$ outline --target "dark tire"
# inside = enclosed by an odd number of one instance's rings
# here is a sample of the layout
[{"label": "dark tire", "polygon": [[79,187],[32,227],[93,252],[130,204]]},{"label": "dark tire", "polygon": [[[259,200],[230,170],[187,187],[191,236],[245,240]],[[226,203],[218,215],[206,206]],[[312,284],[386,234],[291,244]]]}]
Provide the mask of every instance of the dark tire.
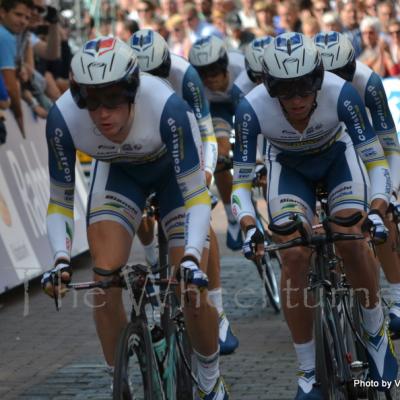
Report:
[{"label": "dark tire", "polygon": [[280,313],[281,309],[280,291],[276,275],[274,271],[273,262],[269,254],[267,252],[262,259],[261,263],[256,264],[258,272],[260,277],[263,282],[269,302],[276,313]]},{"label": "dark tire", "polygon": [[151,338],[143,322],[139,321],[129,322],[120,335],[116,351],[113,387],[113,400],[156,400],[157,384],[152,380],[153,369],[157,367],[154,362]]},{"label": "dark tire", "polygon": [[194,382],[191,375],[191,361],[192,349],[187,335],[186,330],[177,330],[176,333],[177,358],[176,362],[177,384],[177,391],[176,395],[177,400],[193,400],[193,390]]},{"label": "dark tire", "polygon": [[344,351],[343,338],[339,333],[337,328],[340,322],[335,309],[332,309],[330,302],[329,302],[324,288],[321,287],[316,293],[315,326],[316,366],[316,380],[320,387],[324,399],[328,400],[330,399],[334,400],[347,399],[349,395],[346,384],[346,376],[349,376],[344,369],[349,367],[344,357]]}]

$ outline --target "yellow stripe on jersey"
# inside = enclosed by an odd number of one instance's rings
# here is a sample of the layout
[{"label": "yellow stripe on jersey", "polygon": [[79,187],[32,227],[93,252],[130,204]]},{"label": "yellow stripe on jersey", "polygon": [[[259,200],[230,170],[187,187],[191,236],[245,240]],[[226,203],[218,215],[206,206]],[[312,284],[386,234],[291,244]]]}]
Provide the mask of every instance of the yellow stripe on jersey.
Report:
[{"label": "yellow stripe on jersey", "polygon": [[389,167],[388,163],[386,159],[381,159],[383,160],[371,161],[365,161],[365,165],[368,171],[375,168],[382,167],[389,169]]},{"label": "yellow stripe on jersey", "polygon": [[188,209],[194,206],[202,204],[209,205],[211,205],[211,202],[210,197],[208,193],[209,192],[205,190],[201,192],[201,193],[194,197],[186,200],[185,198],[185,209]]},{"label": "yellow stripe on jersey", "polygon": [[72,219],[74,218],[73,210],[54,204],[50,203],[48,207],[47,214],[47,215],[60,214]]}]

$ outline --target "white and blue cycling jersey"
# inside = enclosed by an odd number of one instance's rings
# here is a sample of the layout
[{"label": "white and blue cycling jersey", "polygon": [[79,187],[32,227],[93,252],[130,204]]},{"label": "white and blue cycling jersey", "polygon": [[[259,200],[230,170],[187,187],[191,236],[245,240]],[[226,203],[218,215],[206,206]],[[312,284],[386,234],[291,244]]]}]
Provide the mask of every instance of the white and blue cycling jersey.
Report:
[{"label": "white and blue cycling jersey", "polygon": [[395,125],[389,107],[385,91],[380,76],[363,63],[356,61],[356,68],[354,77],[352,83],[363,100],[365,105],[368,109],[373,127],[378,136],[389,164],[393,190],[397,193],[400,188],[400,147]]},{"label": "white and blue cycling jersey", "polygon": [[230,51],[228,54],[228,62],[229,82],[225,91],[212,91],[205,86],[205,93],[210,105],[210,110],[215,132],[216,137],[220,137],[229,136],[233,123],[233,117],[235,113],[235,106],[232,99],[232,91],[234,82],[241,72],[245,70],[244,54],[235,51]]},{"label": "white and blue cycling jersey", "polygon": [[218,154],[216,137],[215,136],[210,113],[208,100],[205,95],[204,88],[200,78],[194,67],[187,61],[183,58],[175,54],[171,54],[171,66],[169,76],[166,78],[176,93],[186,101],[191,108],[195,116],[199,126],[202,144],[203,144],[204,169],[212,174],[215,169]]},{"label": "white and blue cycling jersey", "polygon": [[257,83],[254,82],[250,79],[246,70],[243,70],[239,75],[234,82],[232,87],[231,92],[232,101],[235,106],[236,107],[239,103],[241,99],[257,86]]},{"label": "white and blue cycling jersey", "polygon": [[[391,184],[388,166],[382,147],[369,121],[361,98],[351,84],[331,73],[325,72],[323,83],[316,96],[316,107],[311,115],[307,126],[302,133],[297,131],[286,118],[278,99],[270,97],[264,85],[259,85],[243,98],[237,109],[235,117],[236,142],[234,156],[234,179],[232,195],[232,207],[234,214],[239,220],[246,215],[254,216],[254,211],[251,201],[251,185],[255,164],[257,135],[261,134],[268,139],[266,158],[268,177],[267,201],[271,221],[280,224],[287,222],[292,212],[297,212],[311,223],[315,207],[315,184],[322,182],[326,185],[329,195],[328,200],[331,213],[350,208],[366,210],[370,201],[380,198],[388,201],[391,190]],[[364,162],[369,176],[369,180],[360,159]],[[348,130],[343,129],[343,123]]]},{"label": "white and blue cycling jersey", "polygon": [[55,258],[70,257],[73,229],[73,206],[75,179],[74,174],[76,150],[81,150],[95,159],[90,187],[87,215],[87,225],[104,220],[111,220],[120,223],[132,234],[138,229],[142,216],[142,212],[147,196],[154,191],[158,194],[163,227],[172,245],[181,245],[185,235],[185,253],[194,255],[199,260],[208,234],[210,210],[210,200],[201,170],[193,132],[199,129],[194,114],[186,103],[162,80],[147,74],[141,74],[139,87],[132,110],[134,117],[128,136],[122,143],[114,143],[102,135],[95,126],[87,110],[77,108],[69,90],[61,96],[51,110],[47,120],[46,133],[49,152],[50,196],[47,218],[48,234]]}]

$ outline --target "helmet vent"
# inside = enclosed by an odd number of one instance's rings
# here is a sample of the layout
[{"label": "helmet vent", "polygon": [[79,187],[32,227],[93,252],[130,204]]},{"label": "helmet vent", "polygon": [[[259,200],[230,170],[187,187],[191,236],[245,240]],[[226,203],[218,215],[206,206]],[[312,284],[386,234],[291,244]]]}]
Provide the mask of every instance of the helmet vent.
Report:
[{"label": "helmet vent", "polygon": [[290,40],[287,40],[287,51],[288,55],[291,55],[292,51],[292,47],[291,42]]}]

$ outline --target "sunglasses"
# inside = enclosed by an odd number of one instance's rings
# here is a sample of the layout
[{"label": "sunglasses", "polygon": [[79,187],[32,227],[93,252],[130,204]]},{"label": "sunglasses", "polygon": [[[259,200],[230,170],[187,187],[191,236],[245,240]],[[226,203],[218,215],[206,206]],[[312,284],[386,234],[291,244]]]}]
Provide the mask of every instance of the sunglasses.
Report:
[{"label": "sunglasses", "polygon": [[317,78],[310,76],[303,76],[305,77],[294,79],[287,79],[286,81],[273,79],[269,80],[268,85],[268,90],[271,97],[276,97],[283,100],[287,100],[291,99],[295,97],[301,97],[303,98],[311,95],[317,92],[321,88],[322,82],[322,76]]},{"label": "sunglasses", "polygon": [[117,95],[107,96],[97,95],[87,96],[85,100],[86,104],[86,108],[90,111],[95,111],[101,106],[109,110],[113,110],[118,108],[120,106],[129,102],[126,96],[122,95]]},{"label": "sunglasses", "polygon": [[198,72],[201,79],[203,80],[208,78],[212,78],[222,73],[226,73],[226,68],[224,68],[218,65],[212,66],[214,65],[206,65],[208,66],[200,67],[196,67],[197,72]]}]

